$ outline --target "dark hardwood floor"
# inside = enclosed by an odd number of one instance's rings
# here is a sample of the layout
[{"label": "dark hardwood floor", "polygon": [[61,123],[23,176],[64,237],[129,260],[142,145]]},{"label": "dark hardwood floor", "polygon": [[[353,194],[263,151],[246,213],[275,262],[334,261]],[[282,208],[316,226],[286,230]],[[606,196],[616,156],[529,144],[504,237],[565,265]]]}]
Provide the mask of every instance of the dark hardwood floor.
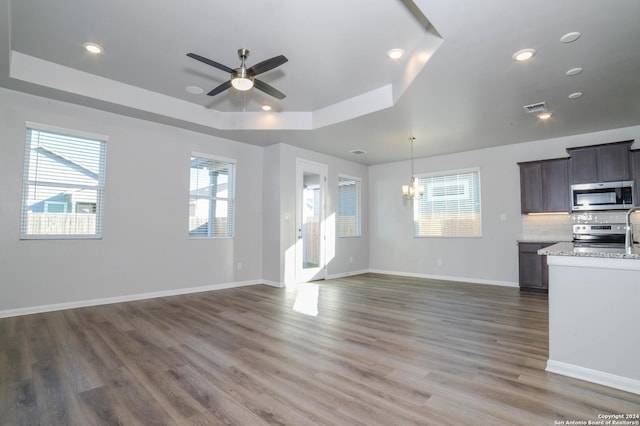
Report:
[{"label": "dark hardwood floor", "polygon": [[[518,289],[368,274],[354,277],[306,284],[296,290],[258,286],[0,319],[0,424],[5,425],[159,425],[163,424],[296,425],[552,425],[561,420],[598,420],[598,414],[640,413],[640,396],[544,372],[547,355],[547,295],[519,293]],[[318,316],[307,315],[317,309]]]}]

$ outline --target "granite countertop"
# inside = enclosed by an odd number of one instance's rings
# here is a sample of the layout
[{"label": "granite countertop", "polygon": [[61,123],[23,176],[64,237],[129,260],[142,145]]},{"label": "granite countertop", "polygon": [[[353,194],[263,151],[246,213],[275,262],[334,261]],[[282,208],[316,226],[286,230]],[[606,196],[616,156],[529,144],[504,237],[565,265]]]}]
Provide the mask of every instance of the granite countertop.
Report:
[{"label": "granite countertop", "polygon": [[623,249],[615,249],[584,247],[575,247],[573,243],[569,242],[561,242],[542,249],[538,250],[538,255],[555,256],[593,257],[600,258],[625,259],[640,260],[640,244],[635,244],[631,254],[627,254]]}]

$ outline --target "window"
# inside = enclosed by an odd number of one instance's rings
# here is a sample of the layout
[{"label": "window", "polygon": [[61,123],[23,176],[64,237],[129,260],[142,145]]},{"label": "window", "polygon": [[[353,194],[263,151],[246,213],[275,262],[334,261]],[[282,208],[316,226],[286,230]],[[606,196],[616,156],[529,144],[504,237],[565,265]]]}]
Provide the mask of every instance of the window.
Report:
[{"label": "window", "polygon": [[357,178],[340,175],[338,179],[338,208],[337,223],[338,229],[337,231],[338,237],[357,237],[361,236],[361,180]]},{"label": "window", "polygon": [[[22,202],[22,212],[20,234],[22,239],[39,238],[102,238],[103,198],[105,179],[106,145],[107,137],[83,134],[77,132],[58,129],[27,122]],[[92,210],[77,207],[88,205],[93,206]]]},{"label": "window", "polygon": [[191,155],[190,178],[189,221],[189,237],[234,237],[235,185],[235,160],[224,159],[195,153]]},{"label": "window", "polygon": [[415,236],[422,237],[481,237],[481,218],[480,181],[479,168],[470,170],[457,171],[417,176],[418,185],[424,187],[424,195],[415,199],[414,204],[414,216]]}]

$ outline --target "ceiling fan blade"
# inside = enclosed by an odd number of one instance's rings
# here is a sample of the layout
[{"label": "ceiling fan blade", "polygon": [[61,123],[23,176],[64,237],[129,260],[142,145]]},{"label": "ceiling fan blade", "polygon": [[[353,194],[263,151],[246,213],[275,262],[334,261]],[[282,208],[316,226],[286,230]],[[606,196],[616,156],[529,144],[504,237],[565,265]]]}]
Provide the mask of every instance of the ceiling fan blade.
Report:
[{"label": "ceiling fan blade", "polygon": [[188,53],[187,56],[214,67],[226,72],[231,73],[233,72],[233,69],[214,61],[193,53]]},{"label": "ceiling fan blade", "polygon": [[206,95],[210,96],[214,96],[230,88],[231,86],[231,81],[226,81],[212,90]]},{"label": "ceiling fan blade", "polygon": [[287,62],[288,60],[284,55],[280,55],[275,57],[268,59],[258,63],[247,69],[248,73],[253,76],[266,72],[279,66]]},{"label": "ceiling fan blade", "polygon": [[256,79],[254,79],[254,86],[255,88],[264,92],[278,99],[283,99],[287,96],[270,85],[260,80]]}]

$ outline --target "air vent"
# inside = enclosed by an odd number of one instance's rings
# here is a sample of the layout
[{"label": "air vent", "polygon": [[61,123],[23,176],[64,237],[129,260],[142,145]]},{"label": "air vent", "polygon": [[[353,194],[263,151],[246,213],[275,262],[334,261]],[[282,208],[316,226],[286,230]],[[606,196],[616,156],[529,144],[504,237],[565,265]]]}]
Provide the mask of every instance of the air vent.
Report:
[{"label": "air vent", "polygon": [[349,152],[351,153],[359,155],[365,154],[368,152],[362,149],[354,149]]},{"label": "air vent", "polygon": [[527,113],[534,113],[544,111],[548,109],[546,102],[539,102],[541,103],[537,103],[523,106],[523,107]]}]

